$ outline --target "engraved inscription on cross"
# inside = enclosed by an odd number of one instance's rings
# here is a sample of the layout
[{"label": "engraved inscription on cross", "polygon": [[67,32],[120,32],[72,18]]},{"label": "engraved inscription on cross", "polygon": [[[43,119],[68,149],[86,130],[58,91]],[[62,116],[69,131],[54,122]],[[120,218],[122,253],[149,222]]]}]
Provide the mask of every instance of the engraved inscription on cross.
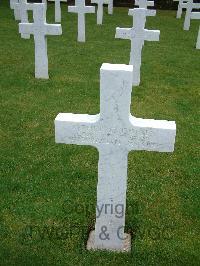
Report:
[{"label": "engraved inscription on cross", "polygon": [[61,25],[57,24],[47,24],[46,21],[46,5],[44,4],[33,4],[33,15],[34,23],[19,23],[19,32],[22,34],[32,34],[34,35],[35,47],[35,77],[38,78],[42,78],[47,79],[49,78],[48,71],[48,66],[47,45],[47,35],[60,35],[62,34],[62,30]]},{"label": "engraved inscription on cross", "polygon": [[148,10],[147,11],[147,16],[155,16],[156,14],[156,10],[147,9],[149,7],[153,7],[154,5],[154,1],[140,0],[136,0],[135,3],[136,6],[139,6],[139,8],[144,8]]},{"label": "engraved inscription on cross", "polygon": [[[127,182],[128,152],[142,150],[164,152],[173,152],[176,132],[176,124],[172,120],[171,122],[162,120],[144,119],[136,118],[130,114],[133,66],[121,65],[103,64],[100,71],[100,114],[95,115],[64,113],[59,113],[55,120],[55,139],[57,143],[84,145],[90,145],[96,147],[99,152],[98,174],[97,197],[97,205],[95,231],[90,234],[93,245],[87,248],[117,250],[122,251],[124,248],[124,236],[126,196]],[[117,213],[109,213],[103,210],[104,205],[123,206],[123,215],[117,217]],[[101,235],[105,228],[109,237],[105,238]],[[97,211],[101,209],[101,216]]]},{"label": "engraved inscription on cross", "polygon": [[95,7],[91,6],[85,6],[85,0],[76,0],[75,2],[75,6],[69,6],[68,8],[68,12],[77,13],[78,13],[78,41],[81,42],[85,42],[85,14],[88,13],[95,13]]},{"label": "engraved inscription on cross", "polygon": [[140,78],[141,58],[142,48],[145,40],[148,41],[159,41],[160,31],[158,30],[150,30],[144,29],[146,22],[146,15],[147,17],[146,9],[141,8],[137,8],[132,10],[133,20],[133,25],[135,25],[131,28],[116,28],[116,33],[115,38],[127,39],[131,40],[131,49],[129,65],[133,65],[133,85],[136,86],[140,84]]}]

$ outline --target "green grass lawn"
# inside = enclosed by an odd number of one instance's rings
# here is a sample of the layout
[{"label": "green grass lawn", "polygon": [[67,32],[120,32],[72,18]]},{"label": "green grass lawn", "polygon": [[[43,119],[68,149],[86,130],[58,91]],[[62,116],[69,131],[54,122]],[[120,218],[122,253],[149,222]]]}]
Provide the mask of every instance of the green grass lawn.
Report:
[{"label": "green grass lawn", "polygon": [[[95,114],[99,113],[99,71],[103,62],[127,64],[129,60],[130,40],[114,40],[115,28],[132,26],[132,18],[127,15],[128,8],[115,8],[113,17],[105,14],[103,26],[96,26],[96,15],[87,15],[86,24],[86,43],[77,43],[77,18],[75,14],[67,13],[67,5],[62,5],[62,19],[63,35],[48,37],[49,72],[50,80],[35,80],[34,75],[34,46],[33,37],[29,40],[21,39],[18,33],[18,26],[8,5],[8,0],[3,0],[0,4],[0,94],[1,100],[0,123],[1,170],[0,181],[0,265],[200,265],[199,242],[200,215],[199,196],[199,158],[198,143],[199,131],[198,100],[200,84],[200,51],[195,49],[199,21],[192,21],[190,31],[183,31],[183,19],[177,21],[175,11],[157,11],[157,17],[148,17],[146,29],[160,29],[161,33],[160,42],[146,42],[142,55],[141,86],[133,88],[131,111],[136,117],[158,119],[175,120],[177,124],[177,134],[175,152],[171,154],[150,152],[130,152],[129,157],[126,226],[126,231],[132,233],[132,251],[128,254],[101,252],[87,252],[85,246],[89,231],[94,228],[96,196],[98,153],[93,147],[54,144],[54,119],[59,112],[66,112]],[[48,4],[48,22],[54,22],[54,5]]]}]

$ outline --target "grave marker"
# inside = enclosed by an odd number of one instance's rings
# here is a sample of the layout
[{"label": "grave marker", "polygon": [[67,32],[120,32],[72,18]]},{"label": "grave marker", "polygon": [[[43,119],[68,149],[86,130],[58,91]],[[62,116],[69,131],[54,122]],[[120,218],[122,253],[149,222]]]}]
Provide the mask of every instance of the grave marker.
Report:
[{"label": "grave marker", "polygon": [[19,23],[19,32],[22,34],[32,34],[34,35],[35,47],[35,77],[38,78],[48,79],[49,78],[48,71],[48,66],[47,45],[47,35],[60,35],[62,34],[62,30],[61,25],[57,24],[47,24],[46,21],[46,8],[45,4],[37,4],[35,3],[33,7],[33,16],[34,22],[32,23]]},{"label": "grave marker", "polygon": [[[16,4],[16,8],[20,9],[19,10],[20,18],[21,23],[26,23],[30,22],[28,20],[28,10],[33,10],[33,4],[29,3],[27,3],[27,0],[19,0],[19,3]],[[29,39],[30,38],[30,34],[21,34],[21,37],[25,39]]]},{"label": "grave marker", "polygon": [[187,4],[188,0],[173,0],[174,2],[178,2],[178,7],[177,14],[176,18],[178,19],[181,18],[183,9],[186,9],[187,8]]},{"label": "grave marker", "polygon": [[97,4],[98,8],[97,6],[97,24],[100,25],[103,23],[103,5],[107,3],[106,2],[105,0],[91,0],[91,3]]},{"label": "grave marker", "polygon": [[200,3],[193,3],[193,0],[188,0],[186,8],[186,14],[184,24],[184,30],[189,30],[190,28],[190,21],[192,13],[192,10],[195,9],[200,9]]},{"label": "grave marker", "polygon": [[[103,64],[100,71],[100,114],[96,115],[63,113],[59,113],[55,120],[55,139],[57,143],[84,145],[88,145],[96,147],[99,152],[98,174],[97,197],[96,220],[95,231],[91,232],[88,242],[87,249],[104,249],[122,251],[130,251],[130,237],[124,233],[125,219],[126,202],[128,155],[129,151],[137,151],[141,150],[163,152],[173,152],[174,148],[176,131],[176,123],[162,120],[144,119],[136,118],[130,114],[133,68],[132,66],[121,65]],[[120,216],[116,209],[121,207],[122,211]],[[109,205],[110,209],[106,210]]]},{"label": "grave marker", "polygon": [[91,6],[85,6],[85,0],[76,0],[75,2],[75,6],[69,6],[68,8],[68,12],[77,13],[78,15],[78,41],[81,42],[85,42],[85,14],[88,13],[95,13],[95,7]]},{"label": "grave marker", "polygon": [[138,8],[132,10],[133,17],[133,21],[134,27],[130,28],[116,28],[116,33],[115,38],[127,39],[131,40],[131,49],[129,65],[133,65],[133,85],[136,86],[140,84],[140,79],[141,57],[142,49],[144,42],[144,40],[149,41],[159,41],[160,31],[156,30],[147,30],[143,27],[145,27],[147,12],[146,14],[146,9]]}]

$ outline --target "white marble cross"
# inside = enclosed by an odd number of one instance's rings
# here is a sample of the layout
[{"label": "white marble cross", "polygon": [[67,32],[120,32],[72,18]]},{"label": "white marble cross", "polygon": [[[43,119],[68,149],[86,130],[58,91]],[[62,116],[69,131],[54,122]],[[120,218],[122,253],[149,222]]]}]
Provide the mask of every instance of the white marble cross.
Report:
[{"label": "white marble cross", "polygon": [[186,14],[184,24],[184,30],[189,30],[190,26],[190,21],[192,13],[192,10],[195,9],[200,9],[200,3],[193,3],[193,0],[188,0],[186,10]]},{"label": "white marble cross", "polygon": [[126,202],[128,155],[129,151],[137,151],[141,150],[163,152],[173,152],[174,148],[176,131],[176,126],[175,122],[171,121],[136,118],[130,114],[133,66],[121,65],[103,64],[100,71],[100,114],[94,115],[83,114],[59,113],[55,120],[55,139],[57,143],[84,145],[88,145],[96,147],[99,152],[98,174],[97,197],[96,219],[95,232],[90,233],[90,238],[88,242],[88,249],[95,249],[124,250],[124,245],[126,241],[123,240],[125,236],[124,231]]},{"label": "white marble cross", "polygon": [[91,3],[97,4],[98,5],[97,12],[97,24],[100,25],[103,23],[103,10],[104,12],[103,7],[103,5],[107,3],[105,0],[91,0]]},{"label": "white marble cross", "polygon": [[78,15],[78,41],[81,42],[85,42],[85,14],[88,13],[95,13],[95,7],[91,6],[85,6],[85,0],[76,0],[75,2],[75,6],[69,6],[68,8],[68,12],[77,13]]},{"label": "white marble cross", "polygon": [[187,8],[187,4],[188,0],[173,0],[174,2],[178,2],[178,8],[176,17],[177,19],[181,18],[183,9],[186,9]]},{"label": "white marble cross", "polygon": [[156,14],[156,10],[154,10],[148,9],[147,8],[151,6],[152,8],[154,5],[154,1],[142,0],[136,0],[135,3],[136,6],[139,6],[139,8],[145,8],[145,9],[149,10],[147,12],[147,16],[155,16]]},{"label": "white marble cross", "polygon": [[149,41],[159,41],[160,31],[156,30],[147,30],[143,27],[145,27],[146,19],[146,9],[140,8],[135,8],[137,9],[133,9],[133,13],[134,27],[130,28],[116,28],[116,33],[115,38],[127,39],[131,40],[131,49],[129,65],[133,65],[133,85],[136,86],[140,84],[140,79],[141,57],[142,49],[144,42],[144,40]]},{"label": "white marble cross", "polygon": [[63,1],[65,0],[54,0],[55,4],[55,22],[61,22],[61,2],[67,2],[67,0]]},{"label": "white marble cross", "polygon": [[[30,22],[28,20],[28,10],[33,10],[33,7],[34,5],[30,3],[27,3],[27,0],[19,0],[19,4],[18,2],[15,6],[18,10],[19,8],[20,19],[21,23],[26,23]],[[21,37],[25,39],[29,39],[30,38],[30,34],[21,34]]]},{"label": "white marble cross", "polygon": [[49,78],[48,71],[48,66],[47,45],[47,35],[60,35],[62,34],[62,30],[61,25],[57,24],[47,24],[46,21],[46,8],[45,4],[33,4],[33,15],[34,23],[19,23],[19,32],[22,34],[32,34],[34,35],[35,47],[35,77],[38,78],[42,78],[47,79]]},{"label": "white marble cross", "polygon": [[105,4],[109,5],[108,6],[108,14],[112,15],[113,13],[113,0],[105,0]]}]

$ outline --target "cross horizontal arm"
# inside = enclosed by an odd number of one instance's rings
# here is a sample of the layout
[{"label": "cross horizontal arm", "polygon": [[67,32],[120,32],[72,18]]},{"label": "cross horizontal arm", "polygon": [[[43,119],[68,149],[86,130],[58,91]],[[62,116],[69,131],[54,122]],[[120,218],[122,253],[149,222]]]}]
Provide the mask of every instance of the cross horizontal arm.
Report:
[{"label": "cross horizontal arm", "polygon": [[200,12],[192,12],[191,17],[191,19],[200,19]]},{"label": "cross horizontal arm", "polygon": [[62,28],[60,24],[46,24],[45,22],[46,30],[46,35],[62,35]]},{"label": "cross horizontal arm", "polygon": [[[146,4],[148,8],[150,6],[153,7],[154,5],[154,1],[150,1],[146,0]],[[140,6],[141,2],[140,4],[140,0],[135,0],[135,4],[136,6]]]},{"label": "cross horizontal arm", "polygon": [[192,5],[192,9],[200,9],[200,3],[193,3]]},{"label": "cross horizontal arm", "polygon": [[78,9],[77,6],[68,6],[68,12],[73,13],[78,13]]},{"label": "cross horizontal arm", "polygon": [[149,119],[144,119],[136,118],[132,116],[130,116],[130,124],[131,122],[133,128],[130,132],[129,139],[129,150],[143,150],[150,151],[169,152],[173,152],[174,148],[176,132],[176,125],[174,121],[157,120]]},{"label": "cross horizontal arm", "polygon": [[115,38],[126,39],[131,39],[131,32],[132,28],[121,28],[117,27],[116,30]]},{"label": "cross horizontal arm", "polygon": [[146,30],[145,28],[144,33],[145,31],[145,37],[144,39],[148,41],[159,41],[160,33],[160,31],[158,30]]},{"label": "cross horizontal arm", "polygon": [[99,115],[72,114],[68,113],[61,113],[59,114],[58,114],[55,120],[55,135],[56,143],[74,144],[81,145],[91,145],[95,146],[96,142],[96,125],[99,119]]},{"label": "cross horizontal arm", "polygon": [[19,33],[22,34],[33,34],[34,32],[34,27],[33,29],[34,25],[33,27],[34,24],[32,23],[19,23]]},{"label": "cross horizontal arm", "polygon": [[[146,16],[156,16],[156,10],[146,9]],[[134,12],[135,13],[134,9],[129,9],[128,14],[130,16],[134,16]]]}]

